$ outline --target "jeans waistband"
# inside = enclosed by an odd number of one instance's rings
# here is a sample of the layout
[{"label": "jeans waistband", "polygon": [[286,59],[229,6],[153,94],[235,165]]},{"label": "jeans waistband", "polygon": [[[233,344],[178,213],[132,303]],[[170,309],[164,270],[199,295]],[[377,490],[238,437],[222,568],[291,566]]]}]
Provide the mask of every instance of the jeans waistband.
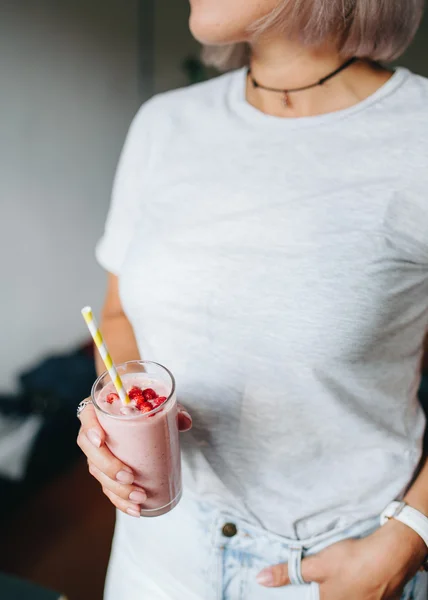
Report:
[{"label": "jeans waistband", "polygon": [[311,554],[319,551],[324,547],[347,538],[365,537],[380,527],[380,516],[376,516],[362,521],[357,522],[353,525],[331,530],[319,535],[304,539],[293,539],[273,533],[261,527],[249,522],[240,516],[226,511],[218,510],[214,520],[214,543],[217,545],[224,545],[229,540],[224,534],[224,528],[225,524],[232,524],[236,527],[237,535],[242,534],[247,538],[258,539],[263,539],[274,544],[280,544],[287,548],[299,547],[305,550],[305,554]]}]

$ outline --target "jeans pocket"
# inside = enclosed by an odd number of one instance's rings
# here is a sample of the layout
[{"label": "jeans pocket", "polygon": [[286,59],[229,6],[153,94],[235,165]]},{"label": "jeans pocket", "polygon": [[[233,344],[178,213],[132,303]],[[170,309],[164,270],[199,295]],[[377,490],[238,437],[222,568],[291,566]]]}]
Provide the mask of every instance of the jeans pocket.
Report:
[{"label": "jeans pocket", "polygon": [[[258,584],[256,578],[258,573],[266,566],[265,562],[249,553],[225,546],[221,550],[219,576],[219,583],[217,591],[219,600],[320,600],[318,583],[294,586],[290,585],[276,588],[268,588]],[[277,560],[271,564],[281,562]]]},{"label": "jeans pocket", "polygon": [[305,585],[289,585],[284,587],[272,588],[268,588],[260,586],[253,580],[247,580],[245,600],[320,600],[318,584],[313,583]]}]

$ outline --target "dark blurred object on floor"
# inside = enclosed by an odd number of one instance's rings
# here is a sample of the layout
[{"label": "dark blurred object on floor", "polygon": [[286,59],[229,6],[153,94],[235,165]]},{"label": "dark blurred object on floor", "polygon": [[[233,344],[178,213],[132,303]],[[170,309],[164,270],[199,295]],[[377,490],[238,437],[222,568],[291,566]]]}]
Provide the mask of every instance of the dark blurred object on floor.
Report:
[{"label": "dark blurred object on floor", "polygon": [[[75,442],[80,422],[76,419],[76,407],[81,400],[89,395],[91,387],[96,377],[92,344],[88,344],[70,353],[49,358],[36,367],[22,374],[19,379],[21,388],[17,396],[0,396],[0,418],[14,419],[10,422],[16,424],[35,415],[40,417],[41,425],[30,445],[22,477],[17,479],[0,475],[0,523],[11,506],[17,506],[35,490],[42,486],[75,462],[80,452]],[[5,471],[0,468],[0,473]]]},{"label": "dark blurred object on floor", "polygon": [[76,406],[80,400],[90,394],[91,387],[96,377],[95,371],[93,346],[92,341],[68,353],[49,357],[33,368],[19,375],[20,391],[17,396],[0,396],[0,413],[7,415],[11,414],[17,415],[40,414],[46,416],[65,412],[75,415]]},{"label": "dark blurred object on floor", "polygon": [[[92,344],[67,354],[50,358],[20,377],[21,389],[19,396],[0,398],[0,415],[9,419],[28,419],[34,414],[42,418],[42,425],[33,443],[25,469],[25,477],[20,481],[0,477],[0,569],[7,573],[35,583],[46,588],[59,590],[70,600],[101,600],[114,524],[114,508],[104,496],[98,483],[88,473],[86,460],[82,457],[76,441],[79,424],[76,414],[77,404],[87,396],[96,377]],[[9,600],[0,587],[0,599]],[[26,597],[36,600],[36,594]]]},{"label": "dark blurred object on floor", "polygon": [[[47,588],[60,590],[68,600],[102,600],[104,583],[110,550],[115,515],[114,508],[102,493],[100,486],[88,473],[86,461],[83,457],[72,468],[32,495],[24,497],[21,506],[10,508],[2,525],[0,540],[0,568],[4,572],[33,582]],[[0,591],[0,600],[9,600]],[[27,599],[36,600],[36,596]],[[56,453],[53,446],[51,452]]]},{"label": "dark blurred object on floor", "polygon": [[0,573],[0,597],[3,600],[66,600],[65,597],[55,592],[47,590],[28,582],[12,577]]}]

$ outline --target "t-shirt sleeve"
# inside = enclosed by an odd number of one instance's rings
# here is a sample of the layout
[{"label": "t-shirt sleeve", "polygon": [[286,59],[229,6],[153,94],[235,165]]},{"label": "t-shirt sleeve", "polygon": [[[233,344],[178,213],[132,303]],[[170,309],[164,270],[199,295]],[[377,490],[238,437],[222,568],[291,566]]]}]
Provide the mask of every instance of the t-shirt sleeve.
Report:
[{"label": "t-shirt sleeve", "polygon": [[114,180],[110,207],[108,213],[103,234],[96,247],[96,259],[102,267],[115,275],[119,275],[141,213],[144,196],[144,188],[149,169],[150,155],[150,135],[148,125],[147,104],[142,107],[134,118],[127,135],[119,161]]}]

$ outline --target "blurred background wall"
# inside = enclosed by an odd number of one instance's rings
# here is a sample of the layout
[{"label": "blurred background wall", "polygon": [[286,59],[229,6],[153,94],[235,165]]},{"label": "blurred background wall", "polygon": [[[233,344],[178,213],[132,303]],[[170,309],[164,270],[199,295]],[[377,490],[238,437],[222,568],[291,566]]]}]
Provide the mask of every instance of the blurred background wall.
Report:
[{"label": "blurred background wall", "polygon": [[51,0],[6,2],[2,0],[0,27],[1,94],[0,129],[2,133],[0,145],[0,192],[3,222],[0,261],[2,275],[0,328],[3,340],[0,364],[0,380],[2,389],[13,386],[15,372],[46,352],[72,344],[81,338],[78,308],[82,303],[100,304],[103,275],[92,260],[94,242],[101,230],[114,167],[129,120],[139,105],[136,2],[131,0],[122,3],[109,0]]},{"label": "blurred background wall", "polygon": [[[181,62],[188,56],[197,54],[197,46],[187,30],[188,0],[29,0],[0,0],[0,74],[2,85],[0,105],[0,189],[2,230],[0,259],[1,289],[0,329],[2,338],[0,357],[0,391],[13,390],[17,372],[52,351],[66,349],[85,338],[86,333],[79,314],[80,307],[90,302],[98,312],[102,302],[104,275],[93,259],[94,246],[102,230],[115,167],[128,125],[141,102],[154,91],[161,91],[187,83]],[[428,76],[428,20],[402,63]]]},{"label": "blurred background wall", "polygon": [[[2,231],[0,260],[1,282],[0,330],[3,342],[0,363],[0,387],[2,391],[14,388],[16,372],[51,351],[64,349],[80,341],[85,334],[78,308],[91,302],[97,311],[101,304],[104,276],[93,260],[94,245],[102,230],[115,167],[127,128],[134,114],[149,92],[184,85],[185,77],[179,63],[195,46],[187,31],[188,3],[184,0],[156,0],[155,31],[144,40],[144,32],[150,33],[153,24],[138,21],[152,15],[151,3],[134,0],[0,0],[0,75],[2,83],[0,106],[0,187]],[[153,71],[141,69],[155,56],[156,62]]]}]

